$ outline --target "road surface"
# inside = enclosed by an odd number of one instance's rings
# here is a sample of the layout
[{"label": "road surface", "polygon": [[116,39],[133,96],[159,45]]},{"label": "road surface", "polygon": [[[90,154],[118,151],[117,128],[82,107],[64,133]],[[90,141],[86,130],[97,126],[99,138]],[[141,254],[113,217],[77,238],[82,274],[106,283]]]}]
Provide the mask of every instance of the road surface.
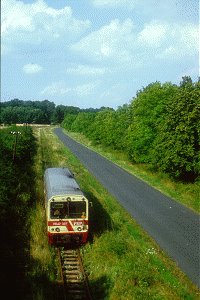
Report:
[{"label": "road surface", "polygon": [[175,201],[164,195],[160,192],[116,165],[100,155],[77,142],[68,136],[64,134],[60,128],[56,128],[55,132],[64,144],[102,184],[121,204],[130,214],[144,229],[177,264],[182,271],[188,276],[193,283],[200,287],[200,216],[196,213]]}]

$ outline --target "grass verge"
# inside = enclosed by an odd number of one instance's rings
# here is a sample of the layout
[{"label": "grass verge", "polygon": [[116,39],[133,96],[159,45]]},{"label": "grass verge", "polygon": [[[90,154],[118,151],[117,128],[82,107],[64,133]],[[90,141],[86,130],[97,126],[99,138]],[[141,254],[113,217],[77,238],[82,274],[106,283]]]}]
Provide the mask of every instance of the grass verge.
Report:
[{"label": "grass verge", "polygon": [[[38,128],[34,130],[38,140],[39,147],[37,160],[35,165],[37,170],[38,201],[32,219],[32,250],[31,254],[35,265],[35,271],[40,278],[44,278],[42,292],[40,287],[40,293],[43,297],[34,299],[62,299],[60,298],[53,298],[53,287],[49,296],[43,291],[48,286],[52,287],[59,281],[59,274],[55,276],[56,260],[56,254],[54,250],[47,245],[44,224],[45,221],[42,190],[43,185],[42,181],[44,168],[54,166],[66,166],[71,169],[85,194],[93,203],[93,207],[90,213],[90,226],[91,230],[89,240],[87,244],[81,248],[83,256],[83,261],[88,274],[89,282],[94,299],[108,300],[159,299],[189,299],[198,299],[199,295],[199,291],[183,273],[178,269],[176,265],[143,230],[105,189],[96,180],[58,139],[52,132],[52,128]],[[40,268],[37,268],[37,263],[39,263]]]}]

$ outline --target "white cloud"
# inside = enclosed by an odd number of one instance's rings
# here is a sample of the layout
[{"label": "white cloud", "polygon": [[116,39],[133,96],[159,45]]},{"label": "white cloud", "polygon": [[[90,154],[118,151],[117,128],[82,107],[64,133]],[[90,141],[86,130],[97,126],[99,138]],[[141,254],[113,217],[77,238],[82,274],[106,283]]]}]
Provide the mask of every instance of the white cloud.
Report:
[{"label": "white cloud", "polygon": [[95,89],[99,84],[99,81],[91,82],[82,84],[72,87],[68,87],[68,85],[63,81],[57,81],[59,82],[55,82],[48,86],[44,88],[41,92],[42,95],[53,96],[57,95],[58,97],[67,95],[68,94],[75,96],[82,97],[87,96],[93,93]]},{"label": "white cloud", "polygon": [[156,20],[154,20],[149,23],[145,24],[144,28],[138,35],[138,43],[141,47],[146,48],[159,49],[159,57],[166,57],[172,55],[178,56],[181,52],[181,55],[189,55],[198,49],[198,28],[196,25],[187,23],[169,23],[163,22]]},{"label": "white cloud", "polygon": [[94,76],[99,75],[104,75],[108,70],[105,68],[92,67],[87,65],[79,65],[72,68],[68,68],[67,70],[67,73],[78,75]]},{"label": "white cloud", "polygon": [[173,56],[173,57],[179,55],[180,49],[176,49],[174,46],[170,46],[166,48],[166,50],[165,48],[163,52],[158,55],[160,58],[164,58],[168,57]]},{"label": "white cloud", "polygon": [[145,25],[144,29],[139,33],[138,38],[138,42],[139,42],[141,46],[149,46],[155,48],[159,47],[163,41],[164,40],[166,40],[166,33],[168,29],[168,25],[166,24],[161,23],[157,21],[154,21],[150,23]]},{"label": "white cloud", "polygon": [[43,70],[42,66],[41,66],[37,64],[27,64],[23,66],[23,71],[28,74],[33,74],[41,72]]},{"label": "white cloud", "polygon": [[55,82],[50,85],[46,87],[42,90],[41,94],[46,95],[54,96],[55,95],[59,96],[63,96],[67,94],[71,91],[71,88],[68,88],[64,81],[58,81],[60,82]]},{"label": "white cloud", "polygon": [[55,9],[50,7],[42,0],[38,0],[31,4],[26,4],[21,1],[11,0],[5,0],[1,2],[2,8],[2,23],[1,27],[2,43],[6,45],[3,47],[13,47],[20,44],[27,46],[28,44],[35,45],[40,45],[42,42],[47,45],[54,43],[54,41],[59,39],[60,43],[65,44],[77,38],[90,27],[91,23],[87,20],[84,21],[76,19],[72,14],[72,9],[67,6],[61,9]]},{"label": "white cloud", "polygon": [[154,64],[155,60],[168,58],[169,59],[178,59],[192,55],[198,52],[198,29],[197,25],[186,23],[169,23],[159,20],[153,20],[148,23],[144,24],[143,28],[139,31],[130,18],[123,21],[116,19],[89,34],[76,43],[72,45],[71,49],[92,62],[104,64],[109,68],[110,72],[115,72],[121,70],[133,70],[141,67],[145,65]]},{"label": "white cloud", "polygon": [[26,9],[31,5],[24,5],[24,3],[20,1],[10,0],[4,0],[6,1],[2,1],[1,6],[2,4],[2,18],[1,33],[3,37],[8,34],[9,34],[10,31],[22,30],[29,31],[33,31],[34,27],[32,23],[31,12],[30,14],[29,9]]},{"label": "white cloud", "polygon": [[129,9],[135,7],[135,4],[139,1],[137,0],[130,0],[132,1],[128,0],[92,0],[93,5],[97,7],[101,7],[106,8],[111,7],[109,8],[123,7],[127,9]]},{"label": "white cloud", "polygon": [[166,29],[165,40],[163,40],[163,46],[159,53],[158,53],[157,57],[165,59],[167,58],[170,59],[177,59],[185,57],[194,56],[192,55],[198,54],[199,48],[198,42],[199,38],[199,30],[197,25],[191,24],[178,24],[174,23],[167,26]]},{"label": "white cloud", "polygon": [[74,93],[78,95],[77,96],[81,97],[90,95],[94,92],[98,85],[98,80],[97,82],[93,82],[80,85],[79,85],[73,89]]},{"label": "white cloud", "polygon": [[133,58],[132,55],[135,37],[135,33],[133,31],[134,26],[132,20],[126,19],[123,23],[116,19],[111,21],[110,24],[106,25],[102,27],[98,30],[91,33],[87,36],[83,38],[72,46],[72,50],[79,52],[83,55],[87,56],[94,60],[99,61],[105,60],[107,63],[111,62],[111,64],[117,62],[126,63],[130,63],[130,60]]}]

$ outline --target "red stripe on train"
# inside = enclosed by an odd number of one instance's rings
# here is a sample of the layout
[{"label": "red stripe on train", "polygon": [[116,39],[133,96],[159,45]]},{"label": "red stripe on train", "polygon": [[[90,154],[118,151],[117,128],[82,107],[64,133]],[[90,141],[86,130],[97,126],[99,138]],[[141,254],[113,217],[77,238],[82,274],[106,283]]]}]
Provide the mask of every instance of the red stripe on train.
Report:
[{"label": "red stripe on train", "polygon": [[67,230],[70,231],[74,231],[73,227],[72,226],[69,221],[48,221],[48,226],[66,226]]},{"label": "red stripe on train", "polygon": [[69,221],[71,222],[67,221],[57,221],[53,220],[55,221],[48,221],[48,226],[68,226],[69,223],[70,225],[71,226],[70,222],[74,225],[74,226],[87,225],[88,225],[88,220],[83,220],[85,221],[79,220],[71,220]]}]

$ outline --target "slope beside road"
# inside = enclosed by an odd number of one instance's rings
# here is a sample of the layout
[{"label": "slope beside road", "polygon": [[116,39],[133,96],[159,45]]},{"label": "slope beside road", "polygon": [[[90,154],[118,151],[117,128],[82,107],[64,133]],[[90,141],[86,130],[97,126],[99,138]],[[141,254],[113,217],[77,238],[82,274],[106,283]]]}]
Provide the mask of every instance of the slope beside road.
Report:
[{"label": "slope beside road", "polygon": [[195,284],[200,288],[200,216],[196,213],[177,202],[164,195],[144,182],[111,162],[102,156],[82,145],[63,133],[62,128],[56,128],[55,131],[56,134],[64,144],[84,165],[120,203],[129,213],[161,247],[177,264],[182,270],[191,280]]}]

